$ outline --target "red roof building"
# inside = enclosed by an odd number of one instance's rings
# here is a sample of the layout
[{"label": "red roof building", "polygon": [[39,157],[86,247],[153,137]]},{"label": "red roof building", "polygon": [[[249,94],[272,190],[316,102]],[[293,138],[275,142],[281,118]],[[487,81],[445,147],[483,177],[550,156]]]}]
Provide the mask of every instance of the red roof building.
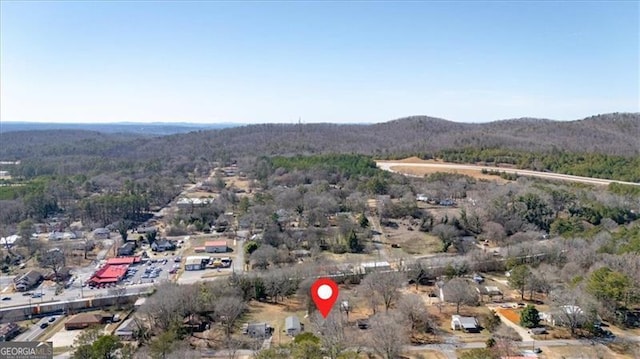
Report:
[{"label": "red roof building", "polygon": [[139,257],[127,257],[109,258],[107,261],[107,265],[121,265],[125,264],[130,265],[135,263],[139,263],[142,259],[138,256]]},{"label": "red roof building", "polygon": [[90,280],[90,282],[95,284],[108,283],[116,283],[122,279],[126,273],[129,266],[128,264],[114,265],[107,264],[97,271],[94,275]]}]

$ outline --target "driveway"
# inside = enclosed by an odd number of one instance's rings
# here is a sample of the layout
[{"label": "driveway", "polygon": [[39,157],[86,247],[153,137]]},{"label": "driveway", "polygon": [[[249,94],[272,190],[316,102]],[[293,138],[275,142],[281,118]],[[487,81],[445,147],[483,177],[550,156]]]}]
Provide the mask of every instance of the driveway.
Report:
[{"label": "driveway", "polygon": [[[533,342],[534,340],[530,334],[529,334],[527,329],[522,327],[519,325],[514,323],[506,318],[498,311],[499,307],[487,305],[487,307],[495,312],[500,318],[503,323],[508,326],[514,329],[521,337],[523,342]],[[514,303],[504,303],[507,304],[516,304]]]}]

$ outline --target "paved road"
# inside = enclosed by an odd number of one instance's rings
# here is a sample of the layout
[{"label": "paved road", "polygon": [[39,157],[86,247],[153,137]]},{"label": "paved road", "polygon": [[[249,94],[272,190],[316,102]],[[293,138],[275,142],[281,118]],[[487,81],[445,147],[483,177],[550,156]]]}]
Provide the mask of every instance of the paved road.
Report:
[{"label": "paved road", "polygon": [[370,215],[367,215],[367,219],[375,232],[381,234],[374,234],[372,238],[373,245],[377,252],[379,261],[389,261],[389,256],[386,248],[387,244],[382,244],[387,242],[378,217]]},{"label": "paved road", "polygon": [[567,181],[599,185],[608,185],[612,183],[618,183],[637,186],[640,186],[640,183],[611,180],[577,176],[546,172],[533,171],[529,170],[472,165],[467,165],[447,163],[408,163],[398,162],[376,161],[378,167],[384,170],[397,173],[402,173],[393,169],[393,167],[419,167],[440,169],[447,170],[473,170],[480,171],[484,169],[491,171],[497,171],[525,176],[542,178],[546,179]]},{"label": "paved road", "polygon": [[56,322],[49,322],[50,317],[54,317],[57,321],[61,316],[48,316],[40,319],[37,323],[32,325],[27,331],[14,338],[13,341],[35,341],[39,337],[45,332],[47,328],[43,328],[39,327],[44,323],[48,323],[48,325],[54,325]]},{"label": "paved road", "polygon": [[[55,289],[43,289],[43,298],[32,298],[29,296],[24,296],[20,293],[5,294],[4,296],[10,296],[13,300],[6,301],[2,301],[0,308],[34,305],[50,302],[63,302],[83,298],[87,298],[107,296],[113,292],[114,288],[92,289],[86,287],[81,290],[79,285],[76,287],[69,288],[59,295],[55,295]],[[143,283],[126,286],[126,293],[137,293],[146,291],[149,287],[153,286],[153,283]],[[40,289],[31,291],[33,293],[40,293]]]}]

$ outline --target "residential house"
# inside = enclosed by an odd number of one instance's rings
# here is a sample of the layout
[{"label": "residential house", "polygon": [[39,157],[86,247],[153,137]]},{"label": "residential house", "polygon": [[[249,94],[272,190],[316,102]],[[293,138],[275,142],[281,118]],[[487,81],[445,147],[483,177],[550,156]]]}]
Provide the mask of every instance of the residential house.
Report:
[{"label": "residential house", "polygon": [[15,234],[10,236],[0,238],[0,246],[2,246],[4,248],[10,248],[15,244],[16,240],[17,242],[20,238],[21,237]]},{"label": "residential house", "polygon": [[73,316],[65,323],[65,329],[68,330],[84,329],[92,326],[106,323],[110,316],[105,316],[98,314],[85,313],[81,313]]},{"label": "residential house", "polygon": [[68,232],[54,231],[49,234],[48,240],[50,241],[71,240],[76,239],[78,238],[77,234],[73,232]]},{"label": "residential house", "polygon": [[134,242],[127,242],[121,246],[117,249],[117,255],[120,256],[131,256],[135,253],[136,247],[136,243]]},{"label": "residential house", "polygon": [[30,271],[23,275],[15,279],[14,285],[16,290],[20,292],[24,292],[29,290],[34,287],[38,284],[43,280],[43,275],[39,272],[34,270],[30,270]]},{"label": "residential house", "polygon": [[271,335],[273,329],[266,323],[248,323],[243,330],[243,334],[246,334],[255,339],[265,339]]},{"label": "residential house", "polygon": [[110,233],[109,229],[105,228],[96,228],[92,233],[94,239],[99,240],[109,239],[110,237]]},{"label": "residential house", "polygon": [[210,261],[210,257],[206,256],[190,256],[185,259],[185,270],[188,271],[192,271],[203,270],[209,262]]},{"label": "residential house", "polygon": [[205,242],[205,251],[209,253],[226,253],[228,250],[228,246],[226,241],[224,240],[220,240],[216,241],[209,241]]},{"label": "residential house", "polygon": [[207,320],[203,317],[199,315],[195,314],[191,314],[183,319],[182,328],[190,332],[202,332],[209,329],[209,324]]},{"label": "residential house", "polygon": [[489,301],[493,301],[495,297],[499,297],[500,299],[504,299],[503,293],[498,287],[494,286],[481,286],[476,288],[477,291],[480,295],[481,299],[485,296],[489,297]]},{"label": "residential house", "polygon": [[116,330],[114,334],[122,341],[131,341],[134,337],[134,333],[136,329],[136,323],[134,322],[134,318],[129,318],[122,322]]},{"label": "residential house", "polygon": [[20,332],[20,327],[15,323],[11,322],[9,323],[0,325],[0,342],[4,342],[9,341],[16,337]]},{"label": "residential house", "polygon": [[51,270],[50,270],[43,275],[44,279],[58,282],[62,282],[67,280],[72,277],[71,276],[71,268],[67,267],[63,267],[56,273],[55,271]]},{"label": "residential house", "polygon": [[453,206],[457,203],[451,199],[444,199],[439,201],[439,205],[444,206]]},{"label": "residential house", "polygon": [[287,335],[294,336],[298,335],[303,329],[303,327],[299,320],[297,316],[290,316],[285,319],[285,328]]},{"label": "residential house", "polygon": [[574,322],[579,328],[586,323],[589,319],[588,315],[578,306],[570,305],[564,305],[550,312],[546,312],[540,313],[540,319],[541,319],[554,326],[567,326]]},{"label": "residential house", "polygon": [[143,226],[136,228],[134,232],[139,234],[143,234],[143,235],[147,233],[158,232],[157,228],[154,226]]},{"label": "residential house", "polygon": [[161,240],[157,240],[151,244],[151,249],[156,252],[171,251],[176,249],[176,245],[173,241],[164,239],[159,239]]},{"label": "residential house", "polygon": [[465,317],[457,315],[452,315],[451,320],[451,326],[452,330],[462,330],[468,332],[476,333],[480,331],[480,325],[475,317]]}]

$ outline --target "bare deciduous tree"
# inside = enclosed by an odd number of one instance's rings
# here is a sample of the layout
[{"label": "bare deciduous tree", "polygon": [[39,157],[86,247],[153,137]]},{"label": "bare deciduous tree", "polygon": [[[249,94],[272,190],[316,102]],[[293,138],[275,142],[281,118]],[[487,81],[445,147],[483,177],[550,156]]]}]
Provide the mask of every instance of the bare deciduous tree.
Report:
[{"label": "bare deciduous tree", "polygon": [[65,267],[66,263],[66,258],[64,253],[61,249],[57,248],[53,248],[41,253],[40,253],[38,257],[38,261],[41,267],[51,269],[54,273],[56,283],[59,279],[59,272]]},{"label": "bare deciduous tree", "polygon": [[389,312],[387,313],[379,313],[371,319],[371,326],[368,334],[369,344],[377,354],[386,359],[395,359],[401,355],[403,347],[408,341],[407,325],[402,319],[398,313]]},{"label": "bare deciduous tree", "polygon": [[386,273],[378,272],[374,272],[367,275],[361,284],[375,295],[378,295],[381,299],[386,311],[393,305],[400,295],[399,289],[403,286],[406,281],[404,274],[399,272],[392,272]]},{"label": "bare deciduous tree", "polygon": [[434,323],[433,323],[427,312],[424,301],[420,295],[410,293],[403,295],[398,302],[397,309],[402,315],[411,325],[411,330],[415,330],[419,332],[430,332]]},{"label": "bare deciduous tree", "polygon": [[459,313],[461,305],[476,305],[478,298],[478,293],[470,286],[469,282],[464,279],[460,278],[454,278],[444,284],[445,298],[446,301],[454,303],[456,306],[456,313],[460,314]]},{"label": "bare deciduous tree", "polygon": [[336,359],[344,351],[350,346],[354,345],[353,341],[348,339],[344,330],[342,321],[339,314],[333,311],[325,318],[323,318],[316,312],[312,317],[312,324],[315,330],[320,333],[320,337],[322,346],[326,350],[326,354],[332,359]]},{"label": "bare deciduous tree", "polygon": [[226,296],[218,299],[215,303],[215,312],[218,317],[219,318],[224,329],[227,340],[229,340],[235,324],[245,311],[246,309],[246,305],[241,297],[236,297]]}]

